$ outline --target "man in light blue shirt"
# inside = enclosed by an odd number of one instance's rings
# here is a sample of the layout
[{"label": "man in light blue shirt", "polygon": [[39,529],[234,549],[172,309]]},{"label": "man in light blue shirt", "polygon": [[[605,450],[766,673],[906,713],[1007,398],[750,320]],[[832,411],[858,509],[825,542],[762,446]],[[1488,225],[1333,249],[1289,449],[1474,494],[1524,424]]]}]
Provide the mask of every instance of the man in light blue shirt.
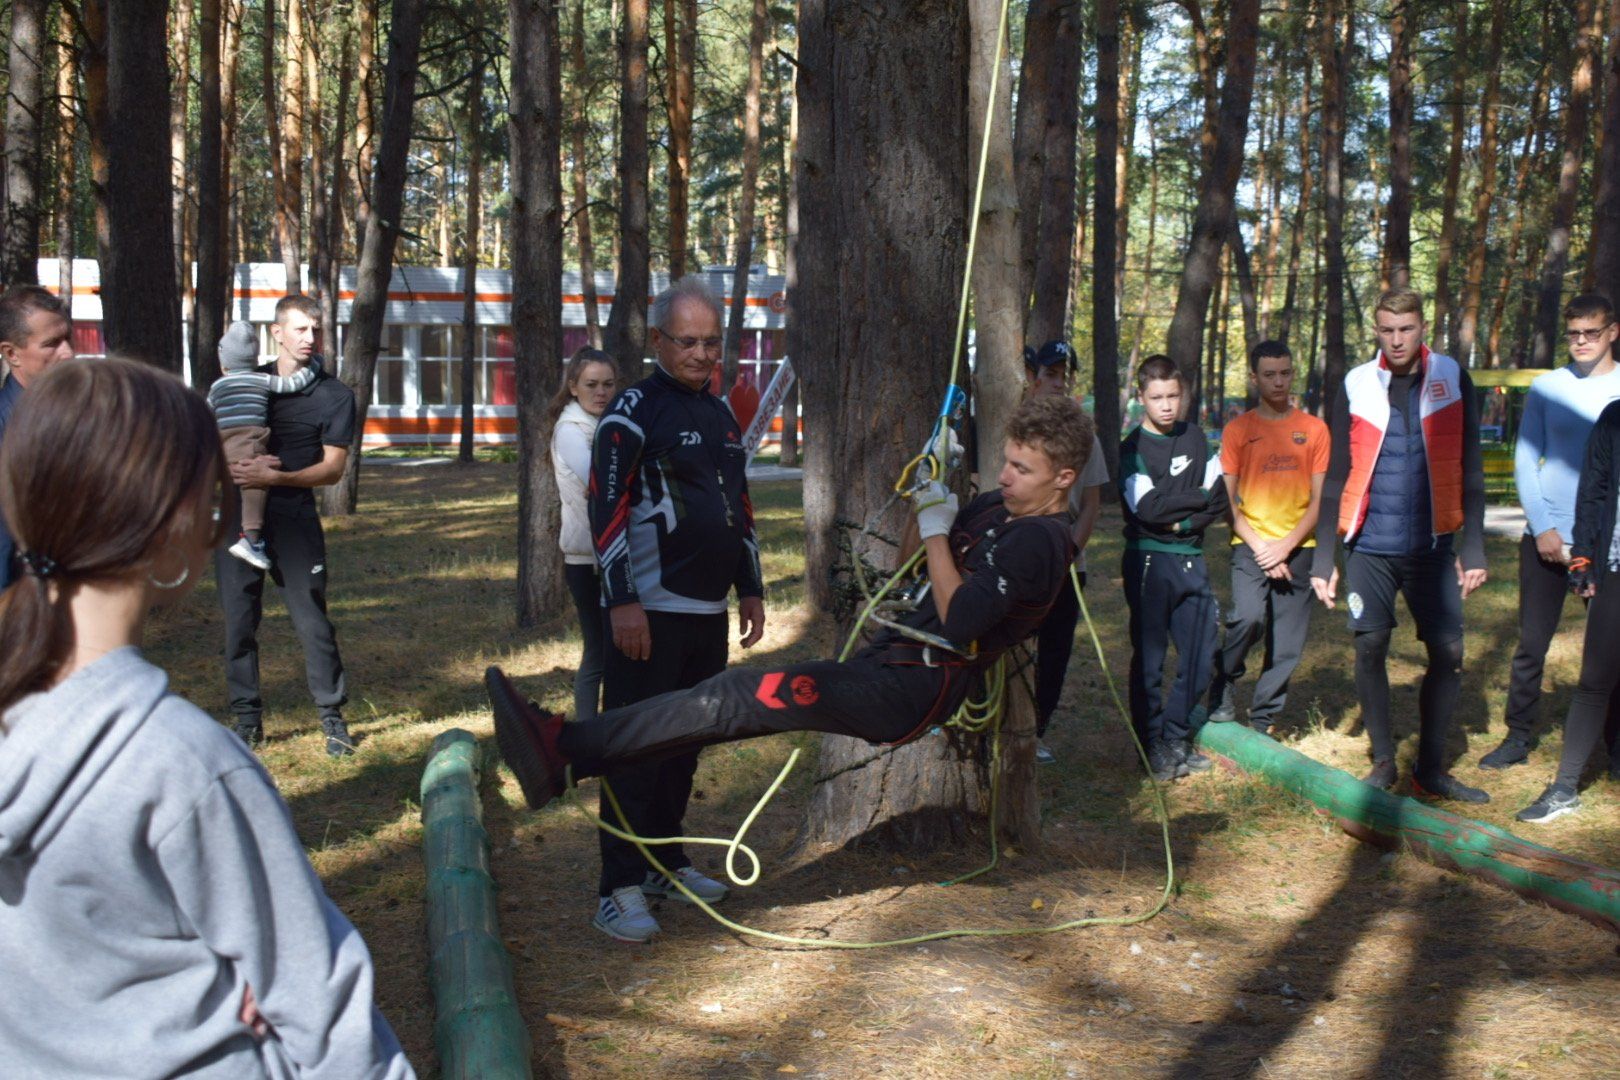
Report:
[{"label": "man in light blue shirt", "polygon": [[[1512,661],[1506,712],[1508,733],[1502,744],[1481,758],[1481,768],[1502,769],[1525,762],[1535,742],[1545,656],[1560,620],[1567,588],[1568,546],[1572,540],[1576,494],[1589,433],[1606,404],[1620,397],[1620,374],[1612,350],[1620,331],[1611,302],[1600,294],[1583,294],[1570,301],[1563,311],[1571,363],[1535,380],[1527,395],[1515,453],[1515,480],[1528,525],[1519,552],[1519,644]],[[1620,702],[1611,702],[1611,717]]]}]

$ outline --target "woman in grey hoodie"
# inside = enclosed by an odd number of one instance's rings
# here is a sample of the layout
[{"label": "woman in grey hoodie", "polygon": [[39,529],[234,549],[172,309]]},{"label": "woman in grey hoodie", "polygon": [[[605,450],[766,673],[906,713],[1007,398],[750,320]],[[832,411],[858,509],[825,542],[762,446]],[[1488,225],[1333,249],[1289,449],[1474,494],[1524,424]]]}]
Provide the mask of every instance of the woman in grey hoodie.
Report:
[{"label": "woman in grey hoodie", "polygon": [[200,396],[149,365],[110,359],[62,364],[37,382],[11,422],[0,467],[0,508],[15,533],[23,575],[0,600],[0,1073],[31,1077],[412,1077],[411,1067],[372,999],[373,965],[357,931],[325,896],[268,775],[237,738],[167,688],[166,676],[138,650],[148,609],[183,596],[202,574],[214,548],[235,530],[227,476],[211,414]]}]

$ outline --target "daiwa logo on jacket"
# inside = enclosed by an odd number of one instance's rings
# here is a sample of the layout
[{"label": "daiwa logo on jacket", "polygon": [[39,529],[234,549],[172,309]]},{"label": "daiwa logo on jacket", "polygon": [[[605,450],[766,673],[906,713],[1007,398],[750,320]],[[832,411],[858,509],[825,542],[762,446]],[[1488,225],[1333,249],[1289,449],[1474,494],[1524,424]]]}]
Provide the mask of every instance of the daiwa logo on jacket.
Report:
[{"label": "daiwa logo on jacket", "polygon": [[[1417,361],[1420,382],[1419,415],[1428,475],[1434,536],[1457,532],[1463,526],[1463,434],[1465,413],[1459,367],[1454,359],[1422,347]],[[1389,425],[1391,372],[1381,350],[1373,360],[1348,372],[1344,384],[1350,418],[1350,468],[1340,506],[1338,533],[1347,541],[1353,540],[1365,525],[1371,498],[1372,479]]]}]

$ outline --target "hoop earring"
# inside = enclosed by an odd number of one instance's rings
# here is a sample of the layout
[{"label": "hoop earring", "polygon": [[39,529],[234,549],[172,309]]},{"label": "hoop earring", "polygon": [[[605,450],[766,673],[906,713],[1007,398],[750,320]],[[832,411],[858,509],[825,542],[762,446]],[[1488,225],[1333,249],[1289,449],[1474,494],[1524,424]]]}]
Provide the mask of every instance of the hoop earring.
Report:
[{"label": "hoop earring", "polygon": [[171,581],[160,581],[149,573],[148,580],[153,587],[166,591],[171,591],[180,587],[185,584],[189,577],[190,567],[183,559],[179,576]]}]

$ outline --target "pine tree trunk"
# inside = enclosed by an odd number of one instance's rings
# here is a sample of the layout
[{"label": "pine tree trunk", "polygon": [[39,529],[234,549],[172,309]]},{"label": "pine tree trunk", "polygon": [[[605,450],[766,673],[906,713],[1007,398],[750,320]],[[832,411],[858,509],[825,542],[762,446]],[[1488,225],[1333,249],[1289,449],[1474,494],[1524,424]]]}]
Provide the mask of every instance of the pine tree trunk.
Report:
[{"label": "pine tree trunk", "polygon": [[424,0],[394,0],[384,81],[381,140],[372,187],[373,209],[367,219],[357,271],[357,286],[343,352],[342,378],[356,396],[356,421],[343,476],[324,493],[324,512],[329,515],[353,514],[357,504],[363,433],[372,397],[374,376],[406,184]]},{"label": "pine tree trunk", "polygon": [[245,13],[245,0],[222,0],[221,57],[220,70],[221,118],[221,161],[220,172],[221,198],[227,227],[221,237],[220,264],[227,275],[234,273],[234,252],[243,252],[241,247],[232,248],[230,223],[233,217],[239,218],[240,211],[233,196],[233,165],[236,136],[239,122],[238,103],[239,46],[242,36]]},{"label": "pine tree trunk", "polygon": [[73,262],[77,252],[76,237],[77,208],[75,195],[77,164],[77,66],[74,23],[66,10],[59,15],[57,27],[58,37],[56,167],[56,246],[59,263],[59,295],[70,303],[74,290]]},{"label": "pine tree trunk", "polygon": [[305,68],[305,38],[307,34],[303,12],[303,0],[287,0],[287,16],[284,77],[282,89],[283,120],[282,125],[281,156],[283,179],[280,190],[282,200],[278,217],[282,261],[286,270],[288,293],[303,293],[302,271],[303,251],[303,190],[306,128],[305,97],[307,74]]},{"label": "pine tree trunk", "polygon": [[[1242,228],[1235,222],[1229,233],[1228,249],[1237,281],[1244,331],[1245,355],[1259,343],[1258,306],[1251,261]],[[1223,285],[1223,292],[1228,291]]]},{"label": "pine tree trunk", "polygon": [[193,385],[204,390],[220,375],[217,347],[224,330],[228,287],[230,274],[223,261],[227,223],[227,199],[222,176],[222,99],[221,90],[222,0],[199,0],[199,116],[197,166],[197,275],[191,349]]},{"label": "pine tree trunk", "polygon": [[[339,351],[339,324],[337,318],[344,232],[343,191],[348,179],[349,131],[348,117],[354,74],[352,61],[354,48],[352,28],[345,26],[340,48],[339,78],[334,121],[326,155],[328,166],[311,189],[312,224],[311,231],[311,268],[312,286],[321,307],[322,341],[326,356],[335,361]],[[320,125],[315,123],[313,139],[320,140]]]},{"label": "pine tree trunk", "polygon": [[1609,0],[1607,11],[1607,59],[1605,65],[1602,128],[1602,145],[1598,162],[1594,201],[1590,269],[1591,285],[1612,292],[1620,287],[1620,0]]},{"label": "pine tree trunk", "polygon": [[[1033,292],[1041,215],[1041,191],[1048,161],[1046,133],[1049,122],[1048,112],[1055,96],[1051,91],[1054,66],[1067,58],[1059,45],[1065,6],[1060,0],[1030,0],[1024,26],[1024,51],[1020,67],[1014,138],[1014,159],[1019,201],[1020,295],[1027,305]],[[1073,66],[1078,77],[1078,63]],[[1078,60],[1078,52],[1070,52]]]},{"label": "pine tree trunk", "polygon": [[175,0],[170,36],[173,46],[171,61],[173,76],[169,113],[169,121],[173,243],[176,279],[184,310],[192,282],[186,249],[187,171],[187,125],[189,117],[189,92],[191,81],[191,48],[193,32],[193,0]]},{"label": "pine tree trunk", "polygon": [[604,339],[604,349],[617,358],[625,380],[634,382],[646,356],[647,311],[649,283],[648,192],[648,0],[625,0],[625,28],[621,43],[620,145],[619,150],[619,255],[615,294]]},{"label": "pine tree trunk", "polygon": [[511,154],[513,313],[519,425],[519,470],[517,622],[530,627],[556,615],[569,603],[562,587],[562,554],[555,540],[560,523],[560,506],[549,448],[553,428],[546,409],[561,366],[561,308],[562,236],[560,152],[561,140],[560,29],[556,0],[508,0],[512,65],[508,123]]},{"label": "pine tree trunk", "polygon": [[1244,152],[1255,67],[1259,0],[1233,0],[1229,9],[1226,32],[1226,73],[1222,89],[1216,144],[1200,183],[1199,197],[1175,309],[1167,337],[1167,352],[1190,382],[1195,382],[1210,296],[1216,284],[1221,251],[1236,223],[1234,200]]},{"label": "pine tree trunk", "polygon": [[689,246],[689,204],[693,109],[693,68],[695,53],[697,8],[695,0],[664,0],[664,37],[669,140],[667,151],[667,183],[669,223],[669,267],[672,282],[685,275]]},{"label": "pine tree trunk", "polygon": [[372,200],[371,188],[376,154],[375,138],[376,130],[374,72],[379,0],[356,0],[356,14],[358,35],[356,76],[357,92],[355,140],[356,206],[355,231],[357,244],[362,243],[371,210]]},{"label": "pine tree trunk", "polygon": [[81,55],[81,68],[84,81],[87,134],[90,152],[91,178],[97,259],[104,268],[110,260],[109,185],[109,154],[107,139],[110,122],[108,116],[108,0],[85,0],[81,9],[84,37]]},{"label": "pine tree trunk", "polygon": [[107,183],[108,251],[100,269],[104,332],[107,348],[179,373],[182,359],[179,294],[173,272],[154,272],[154,268],[174,266],[168,129],[167,0],[109,0],[107,7],[106,128],[102,138],[110,165]]},{"label": "pine tree trunk", "polygon": [[4,138],[5,170],[5,222],[0,247],[0,282],[9,285],[38,284],[40,216],[38,185],[42,131],[41,116],[44,100],[44,57],[48,39],[45,22],[46,4],[43,0],[12,0]]},{"label": "pine tree trunk", "polygon": [[1455,357],[1462,366],[1468,367],[1474,350],[1478,327],[1487,252],[1488,227],[1496,183],[1500,66],[1507,5],[1505,0],[1493,0],[1485,69],[1487,77],[1481,109],[1479,150],[1480,175],[1473,206],[1473,216]]},{"label": "pine tree trunk", "polygon": [[[888,503],[897,472],[923,443],[945,388],[965,252],[967,196],[970,182],[965,76],[968,66],[968,24],[961,6],[942,0],[886,0],[873,18],[857,0],[802,0],[799,24],[800,139],[795,161],[802,220],[817,224],[799,235],[790,351],[802,379],[802,401],[812,431],[838,435],[809,441],[805,472],[806,586],[812,606],[830,610],[837,520],[863,520]],[[982,805],[978,772],[941,738],[926,738],[888,754],[853,739],[825,737],[804,840],[809,845],[877,844],[921,851],[961,842]],[[872,355],[905,355],[912,360],[886,372],[881,393],[872,393],[869,363]],[[905,320],[864,316],[881,294],[883,309],[908,312]],[[895,506],[877,528],[897,536],[905,513]],[[930,123],[927,141],[903,137],[926,112]],[[877,549],[870,556],[890,560],[888,549]]]},{"label": "pine tree trunk", "polygon": [[[1129,214],[1129,169],[1134,141],[1135,96],[1132,88],[1135,84],[1134,73],[1139,66],[1143,35],[1140,28],[1133,25],[1131,8],[1127,5],[1122,11],[1122,58],[1120,66],[1118,103],[1120,138],[1117,143],[1115,156],[1116,184],[1115,190],[1116,296],[1122,305],[1125,294],[1125,275],[1128,262]],[[1128,52],[1124,47],[1126,42],[1131,43]]]},{"label": "pine tree trunk", "polygon": [[1343,160],[1345,137],[1345,105],[1349,66],[1348,26],[1353,25],[1352,0],[1326,0],[1321,37],[1323,82],[1322,145],[1321,153],[1324,205],[1326,315],[1323,321],[1324,355],[1321,391],[1322,415],[1331,416],[1343,382],[1346,365],[1344,290],[1345,280]]},{"label": "pine tree trunk", "polygon": [[763,75],[763,51],[767,12],[766,0],[753,0],[750,24],[748,74],[745,89],[743,167],[737,226],[737,252],[733,272],[729,317],[725,338],[722,393],[729,393],[738,375],[750,266],[752,261],[754,224],[760,157],[760,98]]},{"label": "pine tree trunk", "polygon": [[1565,98],[1562,158],[1559,182],[1542,265],[1530,359],[1531,367],[1550,367],[1557,356],[1564,273],[1568,264],[1570,241],[1589,126],[1588,121],[1597,58],[1602,48],[1601,27],[1597,20],[1594,0],[1576,0],[1574,22],[1577,35],[1569,90]]},{"label": "pine tree trunk", "polygon": [[[798,241],[800,176],[798,168],[799,140],[799,76],[795,73],[795,84],[790,103],[786,150],[787,183],[786,188],[784,260],[785,286],[788,298],[785,335],[789,346],[789,358],[796,363],[797,317],[791,300],[798,294],[797,248]],[[800,400],[799,382],[797,377],[783,400],[780,463],[782,467],[798,467],[800,458],[799,433]]]},{"label": "pine tree trunk", "polygon": [[467,179],[465,188],[466,206],[466,222],[463,240],[462,286],[463,290],[462,351],[459,375],[460,418],[459,461],[471,465],[474,459],[474,408],[476,359],[478,355],[477,278],[481,224],[482,104],[484,89],[484,59],[480,54],[468,84],[466,98]]},{"label": "pine tree trunk", "polygon": [[572,179],[577,227],[584,316],[590,346],[602,348],[602,332],[595,278],[595,258],[585,151],[588,122],[586,86],[589,75],[586,64],[584,18],[586,0],[575,0],[571,46],[572,78],[575,108],[571,129]]},{"label": "pine tree trunk", "polygon": [[[1458,227],[1456,211],[1458,203],[1465,131],[1465,107],[1467,78],[1471,65],[1463,62],[1454,62],[1451,66],[1453,76],[1450,91],[1450,141],[1442,197],[1442,222],[1437,248],[1436,281],[1433,309],[1431,338],[1436,342],[1450,339],[1451,291],[1450,269],[1455,256]],[[1452,37],[1452,57],[1457,61],[1469,55],[1469,39],[1468,30],[1469,0],[1455,0],[1455,25]]]},{"label": "pine tree trunk", "polygon": [[1404,287],[1410,282],[1412,190],[1411,130],[1414,116],[1413,47],[1417,28],[1411,0],[1394,0],[1390,25],[1392,48],[1388,74],[1390,157],[1390,193],[1385,227],[1381,278],[1385,287]]},{"label": "pine tree trunk", "polygon": [[[1312,115],[1313,66],[1311,50],[1307,48],[1304,53],[1303,85],[1298,114],[1298,152],[1301,177],[1298,200],[1291,222],[1287,276],[1282,309],[1273,332],[1274,339],[1287,345],[1295,316],[1305,221],[1312,205],[1314,173],[1311,167],[1310,119]],[[1311,21],[1307,17],[1305,34],[1308,41],[1313,28]],[[1313,306],[1311,323],[1317,323],[1317,312]]]},{"label": "pine tree trunk", "polygon": [[1079,113],[1079,84],[1082,55],[1081,41],[1083,5],[1076,3],[1060,4],[1054,27],[1054,48],[1041,116],[1044,130],[1036,133],[1041,143],[1041,173],[1036,179],[1037,214],[1029,226],[1021,226],[1021,234],[1033,237],[1033,252],[1025,255],[1021,238],[1021,256],[1032,264],[1033,303],[1026,323],[1025,342],[1035,344],[1066,336],[1073,254],[1072,238],[1076,228],[1076,148]]},{"label": "pine tree trunk", "polygon": [[1115,156],[1120,136],[1118,120],[1118,95],[1120,0],[1096,0],[1096,37],[1097,41],[1093,209],[1092,232],[1110,242],[1094,242],[1092,253],[1092,292],[1094,413],[1097,430],[1106,434],[1100,439],[1111,478],[1119,476],[1118,435],[1122,429],[1119,364],[1119,331],[1115,285],[1117,264],[1115,202],[1116,177]]}]

